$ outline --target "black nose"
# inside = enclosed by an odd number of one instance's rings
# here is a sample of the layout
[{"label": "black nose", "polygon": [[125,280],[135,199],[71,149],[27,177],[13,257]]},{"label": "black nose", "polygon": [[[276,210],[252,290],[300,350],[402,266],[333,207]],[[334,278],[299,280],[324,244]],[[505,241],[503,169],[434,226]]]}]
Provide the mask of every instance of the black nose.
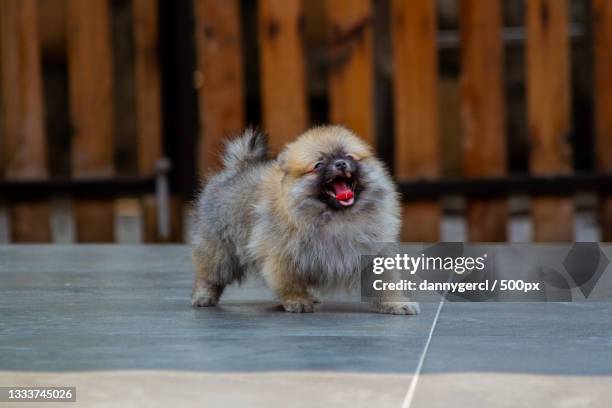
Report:
[{"label": "black nose", "polygon": [[341,159],[334,161],[334,167],[337,169],[341,171],[345,171],[347,169],[348,165],[348,164],[345,160]]}]

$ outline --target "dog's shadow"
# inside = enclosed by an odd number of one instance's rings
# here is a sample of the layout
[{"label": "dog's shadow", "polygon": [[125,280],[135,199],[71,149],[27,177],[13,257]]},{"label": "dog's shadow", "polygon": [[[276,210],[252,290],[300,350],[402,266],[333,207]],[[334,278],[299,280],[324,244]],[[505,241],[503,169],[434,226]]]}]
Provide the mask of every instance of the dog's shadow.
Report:
[{"label": "dog's shadow", "polygon": [[357,314],[372,313],[371,307],[370,303],[353,301],[333,301],[316,303],[314,313],[290,313],[285,311],[283,307],[279,302],[271,301],[221,301],[217,306],[210,308],[197,308],[198,311],[205,311],[215,313],[242,313],[246,312],[253,313],[274,314],[295,315],[332,314],[336,313],[349,314]]}]

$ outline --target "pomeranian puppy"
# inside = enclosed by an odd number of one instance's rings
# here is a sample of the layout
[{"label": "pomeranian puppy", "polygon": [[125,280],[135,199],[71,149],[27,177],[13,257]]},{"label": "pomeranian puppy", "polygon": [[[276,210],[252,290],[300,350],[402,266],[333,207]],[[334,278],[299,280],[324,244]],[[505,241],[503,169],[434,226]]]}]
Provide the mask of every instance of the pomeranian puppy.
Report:
[{"label": "pomeranian puppy", "polygon": [[[249,129],[241,136],[227,143],[223,157],[224,169],[209,179],[197,200],[196,219],[193,240],[193,258],[196,274],[191,305],[202,307],[216,305],[226,286],[241,279],[251,271],[261,273],[269,286],[275,291],[287,312],[313,312],[315,299],[312,291],[349,287],[360,282],[360,259],[368,243],[397,242],[400,226],[398,195],[389,174],[368,145],[347,129],[339,126],[323,126],[309,130],[287,145],[275,160],[267,160],[267,139],[261,134]],[[385,301],[384,293],[373,305],[376,312],[396,314],[418,314],[418,303]]]}]

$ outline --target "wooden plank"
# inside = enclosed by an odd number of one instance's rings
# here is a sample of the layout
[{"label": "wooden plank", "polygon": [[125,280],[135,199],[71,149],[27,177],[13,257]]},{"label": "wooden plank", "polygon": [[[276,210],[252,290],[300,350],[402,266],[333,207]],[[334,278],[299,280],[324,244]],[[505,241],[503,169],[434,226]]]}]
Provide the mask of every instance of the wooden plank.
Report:
[{"label": "wooden plank", "polygon": [[[412,1],[394,0],[392,4],[392,27],[394,64],[395,130],[395,173],[398,180],[421,179],[434,179],[439,177],[441,171],[438,114],[438,75],[436,37],[436,16],[434,0],[416,0]],[[406,203],[403,208],[403,220],[402,241],[412,241],[432,242],[439,240],[440,220],[440,206],[438,200]]]},{"label": "wooden plank", "polygon": [[262,102],[262,111],[264,126],[270,137],[270,148],[275,154],[289,141],[293,139],[307,127],[309,122],[308,116],[306,82],[306,69],[302,33],[302,28],[304,21],[302,14],[302,0],[259,0],[259,34]]},{"label": "wooden plank", "polygon": [[147,195],[141,199],[141,215],[143,222],[143,242],[180,242],[184,241],[183,236],[183,200],[178,196],[172,196],[169,203],[170,221],[169,219],[170,227],[169,236],[165,239],[159,238],[159,231],[157,227],[157,210],[156,199],[154,195]]},{"label": "wooden plank", "polygon": [[[114,152],[113,129],[113,84],[110,21],[110,5],[108,0],[92,0],[85,2],[81,0],[68,0],[67,7],[68,40],[68,57],[70,112],[73,131],[72,138],[72,174],[74,178],[107,178],[114,174],[113,156]],[[113,204],[111,200],[75,200],[74,207],[77,242],[112,242],[114,238],[114,223]]]},{"label": "wooden plank", "polygon": [[[503,177],[506,173],[506,152],[503,73],[502,12],[501,0],[461,0],[460,7],[461,53],[461,73],[460,78],[462,143],[463,157],[463,172],[465,177]],[[507,237],[507,199],[491,199],[489,200],[469,200],[467,209],[468,221],[468,237],[470,241],[483,242],[505,241]]]},{"label": "wooden plank", "polygon": [[[528,127],[531,144],[530,161],[530,171],[537,175],[565,174],[571,172],[571,148],[568,142],[570,127],[570,76],[568,26],[568,2],[564,0],[530,0],[527,4],[527,42],[526,47],[527,69],[527,99]],[[554,198],[532,198],[532,214],[534,230],[534,241],[571,241],[573,237],[573,198],[568,197]]]},{"label": "wooden plank", "polygon": [[238,134],[244,126],[244,77],[240,20],[240,5],[238,0],[221,1],[209,0],[195,0],[195,34],[197,57],[197,81],[199,106],[200,132],[198,162],[199,172],[203,174],[220,169],[220,153],[223,147],[223,139]]},{"label": "wooden plank", "polygon": [[[132,7],[134,38],[134,52],[136,108],[137,122],[138,165],[139,174],[143,177],[154,177],[156,173],[156,166],[163,153],[162,140],[161,87],[160,71],[159,48],[158,14],[157,3],[149,0],[132,0]],[[169,237],[161,237],[157,220],[157,206],[155,196],[151,194],[141,198],[140,202],[142,222],[142,234],[143,242],[175,241],[177,237],[177,230],[180,230],[180,224],[172,224]],[[177,209],[173,207],[171,211]]]},{"label": "wooden plank", "polygon": [[[596,136],[597,168],[602,171],[612,172],[612,78],[610,74],[612,70],[612,0],[594,0],[592,9],[593,13],[594,51],[594,75],[595,120]],[[612,196],[601,197],[600,208],[600,220],[602,235],[601,240],[607,242],[612,242]]]},{"label": "wooden plank", "polygon": [[373,22],[373,15],[372,4],[370,0],[327,0],[327,9],[329,28],[330,54],[334,59],[330,66],[329,75],[330,118],[332,123],[345,125],[350,128],[372,145],[376,146],[374,131],[374,99]]},{"label": "wooden plank", "polygon": [[[44,179],[48,177],[48,168],[47,151],[44,126],[44,114],[40,52],[38,32],[38,13],[36,0],[3,0],[0,4],[1,68],[4,153],[4,171],[6,179],[19,180]],[[13,204],[10,210],[11,240],[15,242],[51,242],[50,206],[47,201]]]}]

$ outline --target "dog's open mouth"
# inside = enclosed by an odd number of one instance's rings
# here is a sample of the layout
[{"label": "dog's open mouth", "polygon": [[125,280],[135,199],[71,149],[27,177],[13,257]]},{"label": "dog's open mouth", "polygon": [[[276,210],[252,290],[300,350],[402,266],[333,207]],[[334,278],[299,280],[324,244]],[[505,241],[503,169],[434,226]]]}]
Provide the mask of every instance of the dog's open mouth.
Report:
[{"label": "dog's open mouth", "polygon": [[346,207],[353,205],[355,200],[354,194],[356,182],[350,173],[346,173],[346,175],[336,177],[327,181],[324,188],[326,193],[337,201],[339,205]]}]

